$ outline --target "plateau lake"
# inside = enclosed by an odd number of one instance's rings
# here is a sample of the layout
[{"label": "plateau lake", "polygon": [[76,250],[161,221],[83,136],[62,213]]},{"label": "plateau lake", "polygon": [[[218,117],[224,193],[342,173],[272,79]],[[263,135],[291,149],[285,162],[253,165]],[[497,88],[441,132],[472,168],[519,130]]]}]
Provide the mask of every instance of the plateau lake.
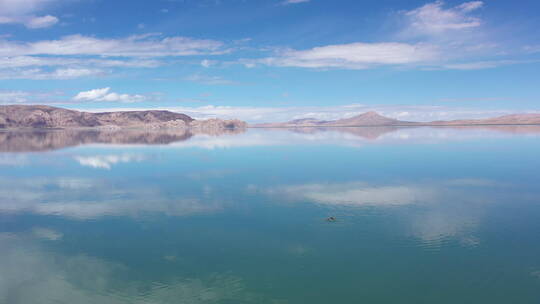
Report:
[{"label": "plateau lake", "polygon": [[74,303],[280,303],[540,303],[540,126],[477,127],[471,128],[412,128],[250,129],[246,131],[207,135],[159,131],[126,130],[122,131],[68,130],[0,132],[0,304]]}]

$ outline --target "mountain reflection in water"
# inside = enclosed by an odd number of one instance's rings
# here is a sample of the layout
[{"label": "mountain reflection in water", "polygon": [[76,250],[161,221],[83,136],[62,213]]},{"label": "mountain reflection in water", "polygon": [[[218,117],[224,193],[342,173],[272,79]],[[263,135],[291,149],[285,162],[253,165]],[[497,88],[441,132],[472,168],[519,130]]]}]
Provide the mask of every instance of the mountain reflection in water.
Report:
[{"label": "mountain reflection in water", "polygon": [[[226,140],[232,146],[246,145],[246,138],[253,140],[255,135],[260,135],[252,144],[257,145],[272,145],[277,143],[274,135],[269,136],[268,140],[261,138],[262,134],[285,132],[303,136],[303,140],[313,141],[317,140],[323,142],[327,139],[329,144],[333,144],[336,136],[348,141],[356,139],[370,141],[403,138],[415,137],[424,139],[435,138],[460,137],[459,132],[466,137],[476,134],[483,136],[488,132],[495,134],[516,134],[531,135],[540,134],[540,126],[467,126],[445,127],[341,127],[321,128],[317,127],[252,129],[248,131],[242,129],[193,131],[188,129],[119,129],[113,130],[101,129],[9,130],[0,131],[0,152],[33,152],[54,150],[88,144],[106,144],[125,145],[129,144],[152,145],[166,145],[189,140],[198,135],[204,137],[208,143],[214,138],[225,135],[238,135],[248,132],[243,138],[231,137]],[[223,144],[223,140],[219,139],[220,144]]]}]

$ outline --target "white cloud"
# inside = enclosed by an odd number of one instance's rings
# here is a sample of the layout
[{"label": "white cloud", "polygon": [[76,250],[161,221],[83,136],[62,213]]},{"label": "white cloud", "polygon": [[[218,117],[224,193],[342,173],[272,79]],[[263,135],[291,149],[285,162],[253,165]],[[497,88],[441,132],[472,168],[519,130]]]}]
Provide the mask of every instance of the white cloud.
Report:
[{"label": "white cloud", "polygon": [[193,74],[183,78],[183,80],[193,82],[199,83],[207,85],[230,85],[235,84],[235,82],[225,79],[219,76],[215,76],[200,74]]},{"label": "white cloud", "polygon": [[[7,40],[8,37],[0,37],[0,79],[68,79],[99,76],[112,73],[116,70],[104,70],[101,68],[151,68],[163,65],[165,61],[164,57],[177,56],[200,55],[200,54],[211,55],[220,54],[228,51],[223,48],[223,43],[212,40],[201,40],[182,37],[160,37],[156,34],[149,34],[117,39],[101,39],[89,36],[77,35],[68,36],[53,40],[44,40],[32,42],[20,42]],[[208,60],[201,62],[202,66],[212,64],[212,62]],[[42,69],[44,67],[58,67],[58,70]],[[33,25],[38,26],[40,22]]]},{"label": "white cloud", "polygon": [[49,15],[41,16],[36,16],[35,14],[44,8],[48,4],[58,0],[0,0],[0,24],[22,24],[31,29],[45,28],[57,24],[59,21],[57,17]]},{"label": "white cloud", "polygon": [[206,59],[205,59],[201,61],[201,66],[205,67],[206,68],[207,68],[213,65],[214,63],[213,61]]},{"label": "white cloud", "polygon": [[540,45],[527,45],[523,47],[523,50],[527,53],[531,53],[531,54],[535,53],[539,53],[540,51]]},{"label": "white cloud", "polygon": [[[353,43],[349,44],[344,44],[323,46],[301,51],[297,50],[287,50],[283,51],[276,57],[266,58],[257,62],[275,66],[286,66],[310,68],[332,68],[363,69],[372,67],[375,65],[400,65],[434,61],[439,57],[437,46],[426,44],[388,43]],[[253,63],[251,60],[245,63]]]},{"label": "white cloud", "polygon": [[69,79],[82,77],[89,76],[93,76],[102,75],[103,71],[98,69],[76,68],[63,68],[61,69],[57,69],[49,76],[51,76],[56,79]]},{"label": "white cloud", "polygon": [[5,91],[0,90],[0,104],[5,104],[22,103],[34,101],[39,101],[43,102],[45,100],[49,100],[55,96],[63,95],[64,94],[60,91]]},{"label": "white cloud", "polygon": [[40,68],[4,69],[0,68],[0,79],[32,79],[36,80],[51,79],[72,79],[82,77],[94,77],[106,75],[107,71],[101,69],[85,68],[73,68],[67,67],[65,68],[61,68],[50,70],[45,70]]},{"label": "white cloud", "polygon": [[408,27],[403,31],[407,34],[412,35],[438,35],[450,31],[462,30],[479,27],[482,23],[480,18],[469,16],[469,13],[481,7],[484,3],[480,1],[467,2],[453,8],[445,9],[443,1],[437,1],[403,13],[408,19]]},{"label": "white cloud", "polygon": [[143,101],[147,98],[145,96],[137,94],[132,95],[130,94],[119,94],[111,91],[111,87],[105,87],[107,88],[96,89],[80,92],[73,98],[76,101],[94,101],[117,102],[130,103]]},{"label": "white cloud", "polygon": [[438,66],[434,67],[434,69],[440,69],[463,70],[469,70],[488,69],[508,65],[518,64],[522,64],[536,62],[538,61],[534,61],[504,60],[496,60],[494,61],[482,61],[462,63],[453,63],[445,64]]},{"label": "white cloud", "polygon": [[55,0],[0,0],[0,11],[5,14],[14,15],[21,15],[33,13],[38,10],[43,8],[43,6],[52,2]]},{"label": "white cloud", "polygon": [[467,2],[460,5],[456,8],[460,9],[465,12],[469,12],[478,9],[482,7],[484,3],[481,1],[470,1],[472,2]]},{"label": "white cloud", "polygon": [[44,55],[67,56],[106,56],[139,57],[181,56],[207,54],[219,54],[227,51],[222,49],[223,43],[214,40],[194,39],[186,37],[169,37],[161,38],[156,34],[147,34],[145,35],[136,35],[118,39],[102,39],[88,36],[78,35],[66,36],[56,40],[45,40],[33,42],[17,42],[5,40],[0,40],[0,56],[21,56]]},{"label": "white cloud", "polygon": [[59,22],[58,18],[50,15],[46,15],[48,16],[37,17],[33,17],[31,18],[25,23],[26,27],[33,29],[44,28],[49,27]]},{"label": "white cloud", "polygon": [[109,67],[138,67],[147,68],[160,66],[161,62],[154,60],[142,59],[120,60],[115,59],[77,58],[48,57],[38,56],[14,56],[12,57],[0,57],[0,71],[12,68],[37,67],[51,67],[55,66],[82,67],[88,66]]},{"label": "white cloud", "polygon": [[283,5],[296,4],[310,2],[310,0],[286,0],[282,2]]}]

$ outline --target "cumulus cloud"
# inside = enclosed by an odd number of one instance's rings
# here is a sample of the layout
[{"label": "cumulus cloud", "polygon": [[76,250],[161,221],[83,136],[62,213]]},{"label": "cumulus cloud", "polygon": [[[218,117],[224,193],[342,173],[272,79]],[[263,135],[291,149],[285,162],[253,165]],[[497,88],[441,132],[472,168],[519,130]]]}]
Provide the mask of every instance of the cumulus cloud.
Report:
[{"label": "cumulus cloud", "polygon": [[58,0],[0,0],[0,24],[22,24],[28,28],[33,29],[46,28],[56,24],[60,21],[57,17],[49,15],[40,16],[34,15],[44,8],[48,4]]},{"label": "cumulus cloud", "polygon": [[140,102],[146,100],[146,98],[144,95],[134,94],[135,95],[127,94],[122,94],[111,92],[110,86],[105,88],[95,89],[87,91],[79,92],[72,100],[79,101],[95,101],[114,102],[131,103],[136,102]]}]

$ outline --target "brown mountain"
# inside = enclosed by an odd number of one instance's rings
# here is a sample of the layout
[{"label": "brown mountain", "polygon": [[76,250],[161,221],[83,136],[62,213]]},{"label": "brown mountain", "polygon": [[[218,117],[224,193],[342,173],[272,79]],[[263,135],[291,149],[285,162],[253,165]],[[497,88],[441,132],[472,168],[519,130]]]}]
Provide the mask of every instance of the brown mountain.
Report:
[{"label": "brown mountain", "polygon": [[367,112],[350,118],[333,121],[325,123],[328,126],[386,126],[407,125],[411,122],[407,122],[389,118],[382,116],[377,113],[372,111],[373,112]]},{"label": "brown mountain", "polygon": [[128,111],[97,113],[82,112],[54,107],[38,105],[11,105],[7,106],[0,106],[0,128],[70,128],[93,127],[131,127],[154,128],[186,128],[211,129],[222,128],[226,129],[245,128],[246,123],[236,120],[227,120],[227,121],[216,119],[197,121],[187,115],[168,111],[159,111],[155,110],[143,111]]},{"label": "brown mountain", "polygon": [[402,121],[382,116],[375,112],[368,112],[349,118],[330,121],[325,121],[308,118],[304,119],[299,119],[282,123],[269,123],[253,125],[252,127],[266,127],[270,128],[274,127],[281,128],[319,127],[356,127],[367,126],[374,127],[391,126],[395,127],[402,126],[463,126],[486,125],[540,125],[540,114],[517,114],[485,119],[467,120],[438,121],[428,122],[416,122]]}]

